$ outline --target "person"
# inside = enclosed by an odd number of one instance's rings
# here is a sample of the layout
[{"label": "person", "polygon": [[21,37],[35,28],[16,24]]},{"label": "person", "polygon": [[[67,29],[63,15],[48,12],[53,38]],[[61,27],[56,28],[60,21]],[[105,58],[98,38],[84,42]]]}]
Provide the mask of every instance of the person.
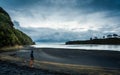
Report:
[{"label": "person", "polygon": [[31,50],[30,57],[30,67],[32,68],[33,67],[34,59],[33,50]]}]

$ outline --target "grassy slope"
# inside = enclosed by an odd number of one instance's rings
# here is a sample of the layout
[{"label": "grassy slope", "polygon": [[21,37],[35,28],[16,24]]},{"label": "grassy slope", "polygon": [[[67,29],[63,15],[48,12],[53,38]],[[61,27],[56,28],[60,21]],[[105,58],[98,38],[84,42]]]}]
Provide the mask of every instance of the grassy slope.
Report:
[{"label": "grassy slope", "polygon": [[11,47],[15,46],[16,48],[16,45],[27,45],[34,44],[32,40],[29,36],[17,29],[15,29],[13,24],[9,15],[5,10],[0,7],[0,48],[5,47]]}]

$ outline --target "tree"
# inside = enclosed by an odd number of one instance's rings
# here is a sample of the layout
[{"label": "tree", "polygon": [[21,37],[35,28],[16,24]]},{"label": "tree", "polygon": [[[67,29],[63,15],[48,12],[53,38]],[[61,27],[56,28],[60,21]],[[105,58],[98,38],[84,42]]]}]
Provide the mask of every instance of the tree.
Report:
[{"label": "tree", "polygon": [[94,37],[94,39],[98,39],[98,37]]},{"label": "tree", "polygon": [[103,39],[105,39],[105,36],[103,36]]},{"label": "tree", "polygon": [[107,38],[112,38],[112,35],[110,33],[108,36],[107,34]]},{"label": "tree", "polygon": [[119,36],[117,34],[113,34],[113,37],[116,38]]},{"label": "tree", "polygon": [[92,37],[89,39],[92,40]]}]

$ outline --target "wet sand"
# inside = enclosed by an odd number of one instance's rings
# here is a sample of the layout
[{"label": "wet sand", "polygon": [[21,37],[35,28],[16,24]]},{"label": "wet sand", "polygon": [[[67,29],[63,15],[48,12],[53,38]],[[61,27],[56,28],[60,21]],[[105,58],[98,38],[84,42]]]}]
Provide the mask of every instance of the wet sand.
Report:
[{"label": "wet sand", "polygon": [[[38,69],[38,67],[42,68],[44,67],[46,69],[48,68],[54,70],[53,68],[55,68],[55,70],[59,70],[60,69],[61,71],[60,67],[61,69],[62,67],[62,71],[66,69],[67,71],[71,71],[72,73],[72,71],[78,73],[76,72],[80,73],[83,68],[84,70],[89,68],[90,71],[88,72],[91,72],[98,70],[97,72],[104,70],[104,71],[108,73],[112,72],[116,74],[120,74],[118,71],[120,70],[120,52],[118,51],[108,51],[98,50],[100,51],[96,50],[88,50],[72,49],[68,49],[52,48],[31,48],[27,49],[23,49],[18,51],[2,53],[4,55],[9,55],[13,57],[18,57],[23,59],[27,61],[29,61],[30,57],[30,50],[33,49],[34,51],[35,63],[36,61],[35,67],[37,67]],[[42,64],[39,66],[36,64],[38,63]],[[90,75],[89,73],[85,75]],[[42,66],[43,64],[44,66]],[[47,67],[48,66],[50,67]],[[92,68],[92,71],[91,70]],[[76,70],[78,71],[75,71]]]},{"label": "wet sand", "polygon": [[[85,65],[92,66],[104,67],[111,68],[119,68],[120,70],[120,52],[118,51],[102,51],[98,50],[100,51],[94,50],[87,50],[71,49],[66,49],[50,48],[44,48],[40,49],[34,49],[34,56],[36,60],[43,61],[57,62],[61,63],[70,64]],[[16,52],[16,56],[23,58],[29,59],[30,57],[30,51],[28,50],[23,50]]]}]

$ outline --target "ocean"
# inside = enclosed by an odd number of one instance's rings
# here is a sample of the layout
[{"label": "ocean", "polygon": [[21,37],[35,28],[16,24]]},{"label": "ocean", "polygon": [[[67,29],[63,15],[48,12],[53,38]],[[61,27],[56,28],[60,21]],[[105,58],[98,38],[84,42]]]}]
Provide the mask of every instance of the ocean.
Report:
[{"label": "ocean", "polygon": [[36,42],[36,45],[32,45],[33,47],[40,48],[59,48],[72,49],[80,49],[93,50],[109,50],[116,51],[120,51],[120,45],[105,45],[91,44],[87,44],[73,45],[65,45],[65,43],[55,43],[47,42],[49,43],[44,42],[46,43],[40,42]]}]

